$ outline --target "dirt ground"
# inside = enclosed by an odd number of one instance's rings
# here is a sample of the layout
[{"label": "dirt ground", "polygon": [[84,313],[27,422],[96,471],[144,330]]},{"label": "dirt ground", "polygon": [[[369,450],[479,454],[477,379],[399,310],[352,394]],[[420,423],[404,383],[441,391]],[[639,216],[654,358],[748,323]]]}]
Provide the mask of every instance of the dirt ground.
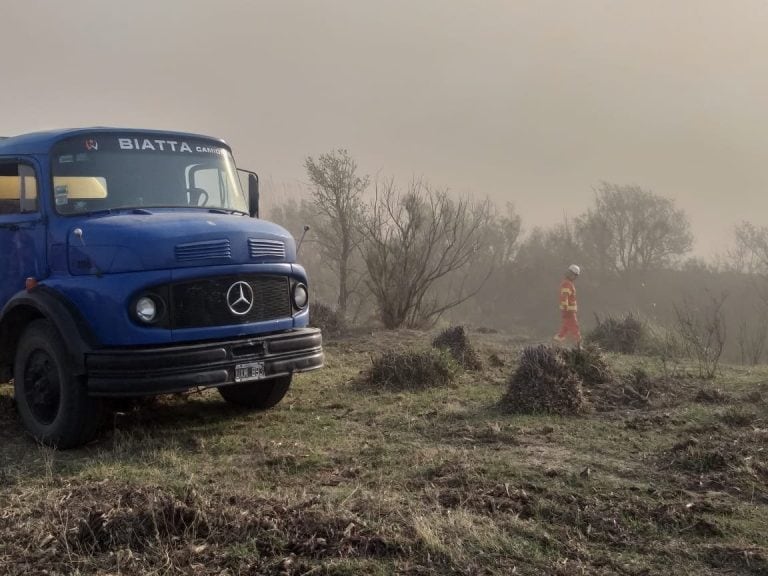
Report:
[{"label": "dirt ground", "polygon": [[515,336],[474,331],[469,334],[482,362],[482,370],[465,371],[450,385],[390,391],[359,385],[375,354],[391,349],[412,350],[429,346],[435,334],[404,331],[360,334],[326,343],[327,368],[297,377],[286,399],[272,411],[254,413],[228,406],[214,390],[117,407],[98,440],[81,449],[62,452],[39,446],[25,435],[16,417],[10,386],[0,385],[0,575],[149,574],[251,575],[456,574],[481,575],[535,574],[648,575],[768,574],[768,368],[725,367],[715,381],[700,381],[684,362],[671,369],[652,358],[612,355],[607,358],[618,379],[583,390],[590,407],[584,414],[565,416],[509,413],[499,405],[526,340]]}]

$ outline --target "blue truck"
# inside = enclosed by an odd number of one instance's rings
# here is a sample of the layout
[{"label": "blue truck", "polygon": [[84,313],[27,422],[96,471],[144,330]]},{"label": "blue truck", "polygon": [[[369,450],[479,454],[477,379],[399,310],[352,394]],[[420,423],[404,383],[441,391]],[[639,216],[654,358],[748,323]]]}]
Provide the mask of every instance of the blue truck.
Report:
[{"label": "blue truck", "polygon": [[222,140],[194,134],[137,129],[91,128],[39,132],[0,139],[0,382],[13,381],[15,401],[22,423],[38,441],[61,448],[77,447],[95,437],[107,398],[135,397],[215,387],[226,401],[252,409],[267,409],[278,403],[288,391],[293,374],[323,366],[322,335],[309,325],[309,297],[306,271],[296,263],[296,242],[285,229],[259,218],[258,176],[236,168],[230,147]]}]

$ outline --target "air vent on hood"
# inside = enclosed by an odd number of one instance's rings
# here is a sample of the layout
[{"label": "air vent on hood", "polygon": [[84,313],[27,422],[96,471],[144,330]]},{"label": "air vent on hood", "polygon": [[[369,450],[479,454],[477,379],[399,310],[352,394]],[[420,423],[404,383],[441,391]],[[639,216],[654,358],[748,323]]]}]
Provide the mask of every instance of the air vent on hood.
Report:
[{"label": "air vent on hood", "polygon": [[248,241],[250,257],[252,258],[276,260],[281,260],[285,259],[285,247],[284,243],[280,241],[256,239],[251,238]]},{"label": "air vent on hood", "polygon": [[228,239],[205,241],[192,243],[180,244],[175,247],[175,251],[176,259],[181,262],[204,259],[214,259],[231,258],[231,245]]}]

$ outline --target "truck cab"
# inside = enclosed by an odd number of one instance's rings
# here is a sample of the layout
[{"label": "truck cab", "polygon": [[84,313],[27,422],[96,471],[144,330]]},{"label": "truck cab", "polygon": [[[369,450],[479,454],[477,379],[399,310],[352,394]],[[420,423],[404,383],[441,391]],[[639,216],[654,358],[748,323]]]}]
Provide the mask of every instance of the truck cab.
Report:
[{"label": "truck cab", "polygon": [[229,146],[222,140],[192,134],[146,130],[95,128],[42,132],[0,139],[0,375],[13,379],[16,404],[24,425],[38,441],[63,448],[77,446],[95,437],[104,398],[142,396],[216,387],[226,401],[261,410],[276,405],[288,390],[294,373],[315,369],[323,365],[321,331],[309,327],[308,284],[305,270],[296,263],[295,241],[285,229],[258,217],[258,177],[249,172],[247,187],[242,186]]}]

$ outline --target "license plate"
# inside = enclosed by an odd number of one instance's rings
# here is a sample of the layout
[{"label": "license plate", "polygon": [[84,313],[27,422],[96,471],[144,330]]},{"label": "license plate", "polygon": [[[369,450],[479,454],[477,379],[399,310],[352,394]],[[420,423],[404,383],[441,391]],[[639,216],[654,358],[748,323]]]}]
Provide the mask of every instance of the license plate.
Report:
[{"label": "license plate", "polygon": [[235,367],[235,382],[243,382],[263,379],[266,377],[264,365],[264,362],[252,362],[250,363],[237,364]]}]

